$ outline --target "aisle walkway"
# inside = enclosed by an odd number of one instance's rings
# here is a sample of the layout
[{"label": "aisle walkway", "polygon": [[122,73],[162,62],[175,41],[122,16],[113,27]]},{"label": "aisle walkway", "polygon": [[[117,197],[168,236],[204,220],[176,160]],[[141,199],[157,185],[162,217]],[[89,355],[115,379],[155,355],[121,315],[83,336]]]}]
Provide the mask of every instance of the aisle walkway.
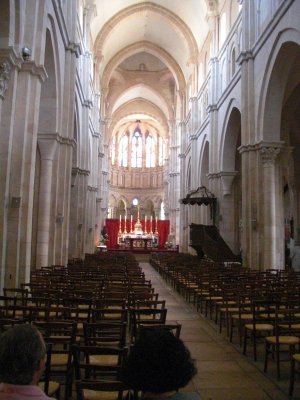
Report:
[{"label": "aisle walkway", "polygon": [[[202,400],[288,400],[287,387],[280,388],[277,382],[272,380],[260,370],[261,366],[257,365],[247,357],[243,356],[238,348],[229,343],[225,335],[220,334],[215,323],[202,317],[193,306],[184,301],[182,297],[171,289],[158,274],[142,256],[138,256],[137,258],[146,275],[147,279],[151,279],[152,283],[161,299],[165,299],[168,311],[167,320],[175,320],[182,324],[182,330],[181,337],[189,348],[193,357],[197,363],[198,372],[196,376],[186,389],[198,391]],[[295,395],[300,393],[300,383],[295,390]],[[300,398],[295,396],[294,399]]]}]

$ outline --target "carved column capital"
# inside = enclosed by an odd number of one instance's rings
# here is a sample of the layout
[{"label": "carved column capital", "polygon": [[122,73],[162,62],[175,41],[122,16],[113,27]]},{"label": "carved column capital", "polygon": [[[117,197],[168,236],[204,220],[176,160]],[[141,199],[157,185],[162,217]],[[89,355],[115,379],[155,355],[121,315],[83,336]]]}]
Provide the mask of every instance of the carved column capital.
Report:
[{"label": "carved column capital", "polygon": [[259,151],[260,153],[261,160],[264,166],[265,165],[273,165],[277,157],[281,150],[280,148],[276,147],[272,147],[262,146]]},{"label": "carved column capital", "polygon": [[5,92],[7,91],[8,86],[8,82],[10,78],[11,66],[9,62],[5,60],[0,63],[0,98],[3,99],[4,99]]}]

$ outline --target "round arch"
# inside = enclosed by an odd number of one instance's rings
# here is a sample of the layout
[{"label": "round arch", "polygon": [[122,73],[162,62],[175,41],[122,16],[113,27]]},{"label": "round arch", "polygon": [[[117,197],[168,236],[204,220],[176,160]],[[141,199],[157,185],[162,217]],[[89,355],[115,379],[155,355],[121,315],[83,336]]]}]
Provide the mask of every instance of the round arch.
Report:
[{"label": "round arch", "polygon": [[223,171],[235,171],[235,156],[237,148],[238,139],[240,135],[241,131],[241,119],[240,104],[235,100],[237,99],[232,99],[229,104],[227,110],[222,129],[222,132],[220,144],[220,169]]},{"label": "round arch", "polygon": [[171,71],[176,83],[178,90],[185,90],[185,79],[182,70],[178,64],[171,55],[164,50],[160,47],[149,42],[145,41],[141,41],[128,46],[118,53],[109,61],[104,70],[102,75],[101,84],[103,87],[107,87],[110,80],[113,72],[117,67],[120,64],[126,59],[131,56],[141,51],[147,52],[152,55],[160,59],[169,69]]},{"label": "round arch", "polygon": [[188,49],[190,59],[196,59],[198,50],[196,41],[189,27],[184,22],[184,21],[171,11],[157,4],[147,2],[143,2],[128,7],[116,14],[106,22],[95,40],[95,47],[94,45],[95,54],[101,56],[103,47],[105,42],[116,25],[120,24],[127,18],[141,13],[142,12],[152,12],[158,14],[160,18],[165,19],[184,40]]},{"label": "round arch", "polygon": [[289,72],[293,66],[293,62],[299,52],[300,40],[300,31],[293,29],[286,29],[280,33],[275,41],[269,58],[267,62],[263,79],[263,85],[258,107],[258,135],[262,141],[280,141],[281,112],[286,85],[289,78]]}]

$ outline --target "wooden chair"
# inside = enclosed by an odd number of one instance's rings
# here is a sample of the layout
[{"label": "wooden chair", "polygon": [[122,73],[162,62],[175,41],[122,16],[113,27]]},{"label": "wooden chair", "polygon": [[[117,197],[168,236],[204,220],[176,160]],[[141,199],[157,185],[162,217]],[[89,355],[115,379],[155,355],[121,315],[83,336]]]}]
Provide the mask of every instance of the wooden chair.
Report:
[{"label": "wooden chair", "polygon": [[61,379],[61,383],[65,386],[65,399],[67,400],[71,394],[72,390],[73,372],[72,344],[75,344],[76,338],[76,328],[77,326],[75,321],[48,321],[44,322],[35,322],[35,324],[41,332],[46,343],[52,343],[51,370],[51,375]]},{"label": "wooden chair", "polygon": [[222,296],[224,298],[220,301],[216,301],[216,305],[215,322],[217,323],[219,319],[219,332],[221,333],[224,325],[225,325],[228,337],[229,335],[230,319],[233,314],[237,314],[239,312],[238,303],[237,292],[236,287],[231,286],[233,291],[230,289],[225,289]]},{"label": "wooden chair", "polygon": [[128,310],[126,309],[114,308],[92,308],[91,311],[91,321],[94,322],[106,321],[107,322],[127,322],[128,316]]},{"label": "wooden chair", "polygon": [[72,345],[72,351],[74,360],[75,376],[77,380],[87,379],[116,380],[120,378],[120,374],[124,359],[127,353],[127,348],[117,348],[111,347]]},{"label": "wooden chair", "polygon": [[44,391],[47,396],[52,397],[59,398],[60,394],[60,386],[59,382],[58,382],[51,380],[51,365],[52,347],[52,343],[48,343],[47,346],[47,352],[44,373],[39,383],[39,386],[42,391]]},{"label": "wooden chair", "polygon": [[7,296],[1,295],[0,298],[0,307],[3,306],[12,305],[16,305],[17,303],[17,298],[13,296]]},{"label": "wooden chair", "polygon": [[38,320],[42,318],[43,319],[47,318],[48,312],[48,308],[43,306],[43,307],[34,306],[26,305],[5,305],[0,307],[0,312],[2,317],[10,319],[20,320],[24,322],[32,322]]},{"label": "wooden chair", "polygon": [[247,342],[250,338],[253,345],[253,353],[254,361],[257,361],[257,343],[259,339],[265,336],[269,336],[274,333],[274,321],[275,317],[274,312],[274,303],[275,302],[261,299],[259,300],[253,300],[251,305],[252,315],[252,321],[244,325],[244,333],[243,354],[246,355],[247,347]]},{"label": "wooden chair", "polygon": [[21,301],[20,305],[21,304],[25,305],[26,303],[26,299],[28,296],[28,291],[27,289],[19,288],[3,288],[3,292],[4,296],[8,296],[15,297]]},{"label": "wooden chair", "polygon": [[296,348],[300,343],[300,322],[299,309],[277,309],[275,312],[275,322],[274,335],[265,337],[265,355],[264,372],[267,372],[269,356],[272,355],[272,359],[275,359],[276,365],[277,379],[280,380],[280,362],[285,360],[279,357],[284,353],[288,356],[286,360],[290,361],[292,356],[296,352]]},{"label": "wooden chair", "polygon": [[[128,388],[122,381],[100,381],[96,380],[92,381],[88,380],[76,380],[75,384],[76,386],[77,400],[116,400],[131,399],[130,392]],[[131,398],[134,400],[134,397]]]},{"label": "wooden chair", "polygon": [[3,332],[17,324],[23,324],[24,322],[23,320],[10,318],[5,318],[1,317],[0,320],[0,333],[4,333]]},{"label": "wooden chair", "polygon": [[166,323],[164,324],[139,324],[138,326],[137,337],[142,331],[146,330],[163,329],[164,329],[172,332],[176,338],[179,338],[180,336],[182,325],[177,323]]},{"label": "wooden chair", "polygon": [[300,375],[300,353],[295,353],[297,354],[293,354],[291,358],[290,376],[289,391],[289,396],[293,396],[294,387],[295,375]]},{"label": "wooden chair", "polygon": [[230,343],[233,339],[234,328],[237,328],[238,334],[238,338],[240,346],[242,346],[242,340],[244,329],[245,324],[252,323],[253,315],[251,307],[251,300],[248,293],[241,294],[238,297],[238,313],[231,313],[229,316],[230,320],[229,327],[229,333]]},{"label": "wooden chair", "polygon": [[137,300],[135,303],[134,308],[139,309],[151,308],[152,309],[165,309],[166,301],[164,300],[150,300],[146,299],[148,300]]},{"label": "wooden chair", "polygon": [[103,346],[113,346],[121,348],[125,346],[126,344],[127,322],[112,322],[104,320],[105,321],[93,322],[84,322],[83,327],[85,342],[86,345],[94,346],[98,345]]},{"label": "wooden chair", "polygon": [[140,324],[146,325],[149,324],[153,325],[156,324],[166,324],[167,308],[160,309],[150,308],[134,308],[130,310],[130,319],[131,337],[133,340],[136,336]]}]

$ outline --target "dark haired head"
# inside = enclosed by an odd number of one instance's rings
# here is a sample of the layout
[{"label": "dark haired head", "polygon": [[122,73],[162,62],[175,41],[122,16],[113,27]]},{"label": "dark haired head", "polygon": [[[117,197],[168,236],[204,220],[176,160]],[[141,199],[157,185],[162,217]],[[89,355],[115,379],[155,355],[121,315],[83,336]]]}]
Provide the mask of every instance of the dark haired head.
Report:
[{"label": "dark haired head", "polygon": [[187,384],[196,373],[196,368],[188,350],[182,341],[174,336],[170,331],[162,329],[155,329],[153,330],[143,330],[130,352],[124,365],[122,376],[123,380],[127,384],[133,389],[145,392],[162,393],[179,389]]},{"label": "dark haired head", "polygon": [[46,351],[45,344],[41,335],[37,328],[29,324],[22,325],[16,325],[3,333],[0,337],[0,381],[4,383],[23,385],[28,385],[32,383],[34,373],[39,366],[40,362],[45,355]]}]

